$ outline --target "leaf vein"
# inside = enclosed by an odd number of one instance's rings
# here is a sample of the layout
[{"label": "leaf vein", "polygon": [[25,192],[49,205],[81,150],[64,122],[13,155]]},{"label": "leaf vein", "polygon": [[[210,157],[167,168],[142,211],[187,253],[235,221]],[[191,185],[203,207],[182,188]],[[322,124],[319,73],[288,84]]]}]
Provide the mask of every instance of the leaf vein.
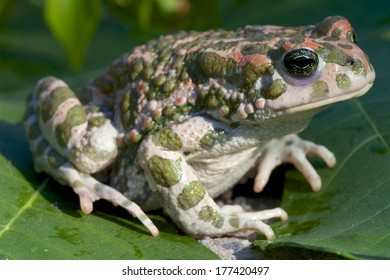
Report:
[{"label": "leaf vein", "polygon": [[[372,245],[368,247],[361,251],[362,254],[364,251],[368,251],[375,246],[390,236],[390,232],[387,232],[383,237],[379,238],[378,239],[378,240],[371,244]],[[366,219],[360,223],[360,224],[368,220],[369,220],[385,211],[390,208],[390,204],[384,208],[379,211],[367,219]]]},{"label": "leaf vein", "polygon": [[369,115],[365,109],[362,104],[359,100],[355,100],[355,103],[357,107],[370,126],[373,131],[377,136],[382,144],[385,148],[388,153],[390,151],[390,147],[389,146],[385,140],[382,133],[380,132],[378,128],[375,124],[373,120]]},{"label": "leaf vein", "polygon": [[[377,134],[369,137],[355,146],[355,147],[344,159],[333,172],[332,175],[327,182],[327,184],[322,187],[322,191],[326,189],[330,186],[332,181],[337,177],[337,175],[340,171],[358,150],[365,145],[371,141],[377,138]],[[307,213],[312,213],[317,204],[315,202],[320,198],[318,197],[313,200],[310,209],[308,209]],[[309,215],[305,215],[303,218],[303,222],[307,221],[309,217]]]},{"label": "leaf vein", "polygon": [[0,238],[7,232],[9,231],[16,222],[33,204],[38,197],[38,196],[43,190],[46,186],[48,181],[48,179],[41,184],[26,202],[19,210],[9,221],[0,232]]}]

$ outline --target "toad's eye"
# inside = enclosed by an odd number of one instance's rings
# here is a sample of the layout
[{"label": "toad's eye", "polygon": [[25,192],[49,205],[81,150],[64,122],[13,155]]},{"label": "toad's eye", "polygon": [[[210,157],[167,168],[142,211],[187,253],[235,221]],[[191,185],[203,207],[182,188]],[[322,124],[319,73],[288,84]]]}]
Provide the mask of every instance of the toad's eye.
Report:
[{"label": "toad's eye", "polygon": [[283,58],[283,65],[286,72],[292,76],[298,78],[304,78],[309,77],[315,74],[318,68],[319,63],[319,59],[317,54],[313,51],[308,49],[294,49],[285,54]]},{"label": "toad's eye", "polygon": [[347,32],[346,36],[349,41],[355,44],[359,43],[358,42],[358,37],[357,33],[353,28],[352,30]]}]

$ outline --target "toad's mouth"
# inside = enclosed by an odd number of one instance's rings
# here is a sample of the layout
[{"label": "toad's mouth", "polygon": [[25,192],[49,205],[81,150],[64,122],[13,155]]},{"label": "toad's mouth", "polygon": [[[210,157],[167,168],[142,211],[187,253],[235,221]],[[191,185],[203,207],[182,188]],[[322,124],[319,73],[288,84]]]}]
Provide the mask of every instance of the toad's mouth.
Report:
[{"label": "toad's mouth", "polygon": [[310,103],[301,105],[283,110],[280,111],[281,113],[286,114],[291,114],[300,112],[305,111],[309,111],[316,108],[318,109],[325,106],[342,101],[343,101],[359,97],[363,95],[372,87],[373,83],[368,83],[362,88],[356,91],[345,94],[340,95]]}]

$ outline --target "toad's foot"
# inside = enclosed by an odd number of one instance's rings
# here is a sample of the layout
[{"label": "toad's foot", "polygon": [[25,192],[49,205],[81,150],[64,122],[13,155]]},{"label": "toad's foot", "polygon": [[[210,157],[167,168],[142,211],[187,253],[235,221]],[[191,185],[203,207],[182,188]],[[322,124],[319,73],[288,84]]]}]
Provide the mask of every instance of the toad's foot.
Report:
[{"label": "toad's foot", "polygon": [[75,181],[72,186],[75,192],[79,195],[80,201],[80,205],[83,212],[87,214],[91,213],[93,209],[93,202],[102,199],[112,202],[115,205],[119,205],[130,213],[134,217],[138,218],[146,228],[150,231],[153,236],[158,236],[159,232],[157,228],[153,223],[138,205],[128,199],[115,189],[111,187],[101,183],[94,178],[87,174],[79,174],[80,180]]},{"label": "toad's foot", "polygon": [[254,187],[254,192],[261,192],[268,181],[273,168],[283,163],[291,163],[302,173],[309,183],[314,191],[319,191],[321,187],[321,179],[311,163],[307,160],[306,156],[317,156],[324,160],[328,167],[332,167],[337,163],[334,154],[325,147],[321,145],[318,145],[308,141],[303,140],[296,135],[292,134],[281,138],[272,140],[266,145],[258,167],[258,172],[255,178]]},{"label": "toad's foot", "polygon": [[279,218],[283,221],[288,221],[288,215],[282,208],[278,208],[270,209],[254,212],[245,212],[241,206],[237,205],[226,205],[221,208],[220,212],[222,216],[223,215],[230,216],[231,222],[235,219],[240,222],[242,226],[242,230],[246,229],[261,232],[265,235],[268,240],[276,239],[274,233],[271,227],[262,221],[275,218]]},{"label": "toad's foot", "polygon": [[[52,176],[60,183],[71,186],[75,193],[79,194],[81,210],[86,214],[92,213],[93,207],[93,202],[102,199],[109,201],[115,205],[119,205],[129,212],[134,217],[138,218],[146,228],[150,231],[153,236],[157,236],[159,233],[158,229],[138,205],[128,199],[115,189],[98,181],[89,174],[81,173],[70,163],[64,159],[48,145],[47,145],[42,154],[35,159],[35,169],[38,171],[44,171]],[[56,158],[57,165],[53,167],[53,158]]]},{"label": "toad's foot", "polygon": [[[145,227],[150,231],[153,236],[157,236],[159,232],[157,228],[138,205],[128,199],[115,189],[100,182],[95,179],[91,175],[79,172],[70,162],[68,162],[63,158],[44,140],[39,140],[38,138],[37,143],[42,143],[43,148],[43,152],[35,158],[35,167],[36,171],[44,171],[52,176],[60,183],[71,186],[75,192],[79,195],[81,208],[84,213],[88,214],[92,212],[94,202],[100,199],[104,199],[116,205],[119,205],[128,211],[132,215],[140,220]],[[33,149],[35,152],[36,148]],[[33,147],[38,147],[37,145]]]}]

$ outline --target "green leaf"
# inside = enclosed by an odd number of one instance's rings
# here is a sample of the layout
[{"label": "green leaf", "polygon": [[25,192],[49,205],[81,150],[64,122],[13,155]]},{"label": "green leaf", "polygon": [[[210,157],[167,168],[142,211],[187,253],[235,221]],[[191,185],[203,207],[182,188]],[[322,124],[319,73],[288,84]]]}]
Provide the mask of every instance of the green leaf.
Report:
[{"label": "green leaf", "polygon": [[102,11],[102,5],[101,0],[45,0],[44,14],[46,22],[54,35],[66,50],[70,63],[71,68],[74,70],[80,70],[83,64],[87,47],[100,19]]},{"label": "green leaf", "polygon": [[273,226],[277,229],[278,238],[274,242],[258,241],[256,244],[271,252],[273,258],[278,257],[278,248],[280,254],[285,252],[286,247],[319,250],[336,254],[349,258],[378,259],[390,258],[390,180],[389,176],[390,164],[390,123],[389,114],[382,104],[390,102],[390,98],[368,102],[356,101],[325,113],[321,119],[312,123],[308,131],[303,134],[312,136],[309,138],[332,148],[338,157],[338,165],[332,170],[320,169],[323,180],[322,190],[318,193],[311,193],[309,188],[301,176],[297,173],[289,174],[283,198],[282,207],[291,215],[287,224],[278,223]]}]

